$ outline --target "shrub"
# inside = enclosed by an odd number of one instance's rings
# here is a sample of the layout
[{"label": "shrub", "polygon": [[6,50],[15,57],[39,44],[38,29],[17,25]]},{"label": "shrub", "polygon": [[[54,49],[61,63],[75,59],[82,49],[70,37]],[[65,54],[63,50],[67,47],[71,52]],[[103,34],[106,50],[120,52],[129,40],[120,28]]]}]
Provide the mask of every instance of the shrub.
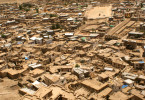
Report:
[{"label": "shrub", "polygon": [[5,38],[7,37],[3,34],[1,34],[2,39],[3,38]]},{"label": "shrub", "polygon": [[53,24],[52,27],[52,29],[59,29],[61,27],[60,24],[56,23],[58,24]]},{"label": "shrub", "polygon": [[50,17],[57,17],[57,15],[55,14],[50,14]]},{"label": "shrub", "polygon": [[75,67],[78,68],[81,66],[78,64],[76,64]]},{"label": "shrub", "polygon": [[22,6],[25,7],[31,8],[33,5],[29,3],[23,3]]},{"label": "shrub", "polygon": [[28,8],[25,9],[26,13],[27,12],[31,10]]},{"label": "shrub", "polygon": [[85,60],[82,60],[79,62],[84,63],[85,63]]}]

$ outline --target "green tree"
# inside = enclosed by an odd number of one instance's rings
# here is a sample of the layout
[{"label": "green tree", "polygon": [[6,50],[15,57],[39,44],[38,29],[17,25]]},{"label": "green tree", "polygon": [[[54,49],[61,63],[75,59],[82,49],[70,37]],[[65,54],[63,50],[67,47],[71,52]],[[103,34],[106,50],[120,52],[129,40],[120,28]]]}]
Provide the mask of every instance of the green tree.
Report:
[{"label": "green tree", "polygon": [[52,25],[52,29],[56,29],[56,25]]},{"label": "green tree", "polygon": [[39,14],[39,8],[35,8],[37,14],[38,12]]},{"label": "green tree", "polygon": [[19,5],[19,10],[22,10],[23,9],[22,5]]},{"label": "green tree", "polygon": [[60,28],[60,24],[57,23],[56,25],[56,29],[59,29]]},{"label": "green tree", "polygon": [[142,9],[143,5],[141,2],[141,7]]}]

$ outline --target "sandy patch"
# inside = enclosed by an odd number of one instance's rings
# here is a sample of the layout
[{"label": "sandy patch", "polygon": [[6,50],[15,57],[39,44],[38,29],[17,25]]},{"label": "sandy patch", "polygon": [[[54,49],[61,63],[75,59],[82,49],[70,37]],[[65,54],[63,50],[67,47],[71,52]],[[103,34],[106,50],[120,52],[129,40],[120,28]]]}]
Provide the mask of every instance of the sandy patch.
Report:
[{"label": "sandy patch", "polygon": [[100,18],[111,17],[112,13],[112,9],[111,11],[112,7],[113,6],[99,6],[95,7],[87,11],[86,10],[85,16],[89,19],[95,19]]},{"label": "sandy patch", "polygon": [[18,92],[18,90],[19,88],[17,84],[18,84],[18,82],[7,78],[3,78],[4,81],[2,82],[0,82],[0,100],[20,100],[21,97],[20,96]]}]

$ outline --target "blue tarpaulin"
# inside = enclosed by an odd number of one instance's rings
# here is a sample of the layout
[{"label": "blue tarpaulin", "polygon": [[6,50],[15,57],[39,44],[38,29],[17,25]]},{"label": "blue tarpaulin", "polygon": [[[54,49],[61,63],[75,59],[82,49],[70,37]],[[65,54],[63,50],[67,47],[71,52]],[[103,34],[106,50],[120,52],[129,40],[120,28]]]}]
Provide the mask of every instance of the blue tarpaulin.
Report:
[{"label": "blue tarpaulin", "polygon": [[144,61],[139,61],[139,63],[144,63]]},{"label": "blue tarpaulin", "polygon": [[122,88],[124,88],[128,87],[128,85],[122,85]]},{"label": "blue tarpaulin", "polygon": [[26,57],[25,56],[25,60],[28,60],[30,58]]}]

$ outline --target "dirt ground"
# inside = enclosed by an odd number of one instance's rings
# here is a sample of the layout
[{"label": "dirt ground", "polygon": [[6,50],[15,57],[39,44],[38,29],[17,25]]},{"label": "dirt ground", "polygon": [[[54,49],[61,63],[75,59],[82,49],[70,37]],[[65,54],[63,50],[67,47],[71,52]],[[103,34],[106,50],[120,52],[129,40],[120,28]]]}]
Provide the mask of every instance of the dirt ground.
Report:
[{"label": "dirt ground", "polygon": [[100,18],[111,17],[112,12],[111,8],[112,10],[112,6],[110,5],[106,6],[98,6],[91,9],[87,11],[86,10],[85,16],[89,19],[95,19]]},{"label": "dirt ground", "polygon": [[17,2],[21,4],[21,3],[31,1],[35,1],[33,0],[0,0],[0,4],[5,3],[13,3]]},{"label": "dirt ground", "polygon": [[2,78],[3,82],[0,82],[0,100],[20,100],[20,96],[18,92],[19,86],[18,88],[18,84],[17,86],[18,82],[13,80],[11,80],[7,78],[3,78],[3,80]]}]

